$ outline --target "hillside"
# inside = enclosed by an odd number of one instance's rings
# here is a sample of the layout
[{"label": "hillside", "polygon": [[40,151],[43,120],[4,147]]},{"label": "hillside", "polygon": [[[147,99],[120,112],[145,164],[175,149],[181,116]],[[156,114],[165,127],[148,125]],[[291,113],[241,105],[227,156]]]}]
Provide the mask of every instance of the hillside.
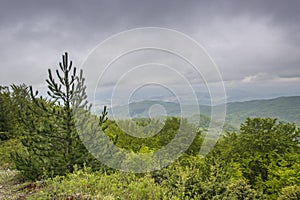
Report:
[{"label": "hillside", "polygon": [[248,117],[265,117],[278,118],[278,120],[286,122],[293,122],[300,126],[300,96],[293,96],[289,97],[281,97],[273,99],[261,100],[254,100],[242,102],[227,103],[227,114],[226,121],[231,124],[238,127],[240,123],[244,121]]},{"label": "hillside", "polygon": [[[227,106],[226,123],[238,128],[241,123],[248,117],[265,117],[278,118],[279,121],[296,123],[300,127],[300,96],[291,96],[289,97],[281,97],[273,99],[258,100],[254,100],[241,102],[236,102],[228,103]],[[158,101],[143,101],[139,102],[136,102],[129,104],[130,117],[149,117],[149,108],[151,113],[151,107],[155,105],[161,105],[165,109],[167,116],[180,116],[182,110],[186,111],[181,115],[188,118],[193,122],[196,123],[195,116],[197,107],[194,105],[182,105],[181,109],[178,103]],[[122,118],[128,117],[127,110],[127,106],[116,106],[113,110],[117,117]],[[204,105],[200,105],[200,111],[201,115],[210,116],[211,107]],[[163,112],[157,112],[162,116]],[[155,116],[156,112],[152,112]]]}]

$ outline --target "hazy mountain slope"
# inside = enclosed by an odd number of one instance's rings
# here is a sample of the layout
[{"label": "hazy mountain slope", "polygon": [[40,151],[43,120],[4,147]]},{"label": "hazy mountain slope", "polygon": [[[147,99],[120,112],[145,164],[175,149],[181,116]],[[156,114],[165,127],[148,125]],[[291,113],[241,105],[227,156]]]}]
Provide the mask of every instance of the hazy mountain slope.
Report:
[{"label": "hazy mountain slope", "polygon": [[[242,102],[235,102],[227,104],[227,111],[226,120],[227,124],[230,124],[237,128],[248,117],[265,117],[278,118],[278,120],[286,122],[293,122],[300,126],[300,96],[292,96],[290,97],[281,97],[273,99],[261,100],[254,100]],[[176,103],[159,101],[142,101],[129,104],[130,117],[149,117],[149,109],[151,115],[151,107],[158,104],[165,108],[167,116],[180,116],[182,110],[186,111],[182,115],[184,117],[190,118],[192,120],[196,121],[195,116],[194,116],[197,112],[197,106],[193,105],[182,105],[180,110],[180,105]],[[114,108],[114,112],[117,116],[122,118],[127,116],[127,106],[118,106]],[[210,116],[210,106],[200,105],[200,113],[203,115]],[[162,116],[162,111],[158,113]],[[157,113],[155,109],[153,113]]]},{"label": "hazy mountain slope", "polygon": [[[113,113],[115,116],[123,118],[124,117],[128,117],[128,108],[126,107],[129,107],[129,113],[131,117],[149,117],[149,114],[161,115],[165,114],[160,110],[156,110],[159,109],[151,106],[155,106],[159,105],[162,106],[165,110],[167,115],[170,116],[180,116],[181,114],[181,110],[183,110],[184,111],[183,116],[186,117],[193,115],[198,112],[197,111],[197,106],[193,105],[182,105],[182,108],[178,103],[159,101],[140,101],[142,102],[137,102],[131,103],[128,105],[121,106],[117,106],[113,108]],[[208,106],[202,106],[201,104],[200,109],[201,114],[208,115],[210,112],[210,107]],[[151,112],[151,108],[155,108],[152,111],[154,112]],[[112,114],[112,110],[108,110],[111,111],[108,113]]]},{"label": "hazy mountain slope", "polygon": [[239,126],[241,122],[242,122],[248,117],[267,117],[278,118],[278,120],[288,122],[293,122],[300,126],[300,96],[296,96],[292,97],[281,97],[273,99],[261,100],[256,100],[241,102],[227,103],[227,110],[226,121],[231,124],[235,126]]}]

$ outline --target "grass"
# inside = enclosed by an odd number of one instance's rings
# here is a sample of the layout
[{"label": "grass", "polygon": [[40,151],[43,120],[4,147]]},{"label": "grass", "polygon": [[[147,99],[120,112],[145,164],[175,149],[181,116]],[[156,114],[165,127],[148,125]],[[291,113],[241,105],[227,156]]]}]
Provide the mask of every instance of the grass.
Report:
[{"label": "grass", "polygon": [[16,199],[19,193],[18,189],[19,183],[17,176],[17,172],[13,170],[1,170],[0,173],[0,198],[1,200],[11,199]]},{"label": "grass", "polygon": [[14,170],[6,169],[1,169],[0,172],[0,200],[20,200],[27,199],[27,196],[29,196],[37,191],[39,189],[35,186],[38,184],[31,182],[25,182],[20,179],[20,175],[18,171]]}]

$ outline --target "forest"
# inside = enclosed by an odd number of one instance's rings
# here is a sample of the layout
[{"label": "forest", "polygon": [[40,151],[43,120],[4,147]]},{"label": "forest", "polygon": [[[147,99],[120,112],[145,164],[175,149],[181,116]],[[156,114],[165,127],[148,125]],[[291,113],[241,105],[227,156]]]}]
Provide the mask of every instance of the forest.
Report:
[{"label": "forest", "polygon": [[[215,200],[253,200],[257,199],[284,200],[300,200],[300,129],[293,123],[280,121],[275,118],[260,118],[250,117],[241,123],[238,130],[230,129],[226,130],[207,155],[198,154],[203,144],[206,132],[204,128],[190,123],[185,119],[169,116],[157,134],[148,138],[139,138],[126,134],[114,120],[110,119],[105,106],[101,115],[92,115],[87,98],[84,74],[83,70],[77,71],[70,60],[66,52],[56,71],[49,70],[46,82],[48,89],[47,96],[42,96],[32,87],[25,84],[20,85],[0,86],[0,199],[88,199],[119,200],[167,199],[180,200],[184,199]],[[191,134],[195,135],[193,142],[181,156],[173,163],[158,170],[140,173],[128,172],[112,168],[104,164],[94,157],[86,147],[82,139],[82,133],[78,131],[77,125],[84,122],[84,129],[93,129],[95,124],[101,128],[109,140],[116,146],[129,152],[140,153],[152,153],[162,148],[172,141],[180,128],[183,134],[179,140],[183,142]],[[95,144],[102,139],[96,130],[85,136],[97,152],[99,146]],[[150,124],[150,120],[146,118],[138,118],[133,121],[141,127],[145,127]],[[74,113],[80,113],[81,119],[80,123]],[[122,120],[123,125],[130,124],[129,120]],[[105,155],[105,147],[101,145],[100,149]],[[142,132],[143,128],[132,131]],[[160,122],[156,121],[157,126],[161,126]]]}]

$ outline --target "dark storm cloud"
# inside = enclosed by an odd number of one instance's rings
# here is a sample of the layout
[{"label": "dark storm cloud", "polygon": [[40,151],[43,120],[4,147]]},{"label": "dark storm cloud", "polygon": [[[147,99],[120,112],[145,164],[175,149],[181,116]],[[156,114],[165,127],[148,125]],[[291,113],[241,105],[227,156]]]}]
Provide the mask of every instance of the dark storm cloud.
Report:
[{"label": "dark storm cloud", "polygon": [[241,82],[257,81],[257,77],[264,80],[275,76],[277,81],[283,80],[287,82],[291,79],[291,84],[295,84],[295,78],[300,77],[300,39],[299,35],[300,1],[240,1],[236,0],[226,1],[184,1],[180,0],[168,1],[143,1],[139,0],[97,1],[82,1],[78,0],[58,1],[19,1],[5,0],[0,2],[0,52],[1,68],[0,84],[23,83],[38,85],[43,84],[44,77],[47,77],[47,68],[56,66],[61,54],[66,50],[70,51],[72,59],[79,64],[97,44],[113,34],[136,27],[153,26],[165,27],[177,30],[191,36],[206,48],[219,67],[225,81],[237,85]]}]

